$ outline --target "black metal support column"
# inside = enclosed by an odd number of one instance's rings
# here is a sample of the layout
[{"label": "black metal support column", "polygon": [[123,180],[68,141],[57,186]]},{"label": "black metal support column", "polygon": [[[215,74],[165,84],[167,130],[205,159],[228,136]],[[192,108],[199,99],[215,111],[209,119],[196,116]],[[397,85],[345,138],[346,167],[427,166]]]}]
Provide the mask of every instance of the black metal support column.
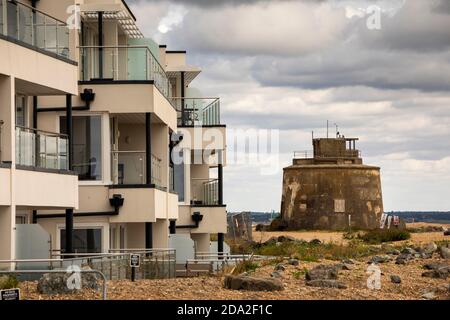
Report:
[{"label": "black metal support column", "polygon": [[219,205],[223,205],[223,157],[222,150],[219,150],[218,153],[218,203]]},{"label": "black metal support column", "polygon": [[[69,154],[68,169],[72,171],[73,160],[72,162],[73,146],[73,136],[72,113],[72,97],[69,93],[66,97],[66,128],[68,140],[68,150]],[[65,224],[66,235],[65,252],[68,253],[73,253],[73,209],[66,209]]]},{"label": "black metal support column", "polygon": [[[33,96],[33,120],[32,118],[33,124],[33,128],[36,129],[38,128],[38,98],[37,96]],[[40,166],[40,157],[38,156],[40,153],[40,143],[35,143],[35,166],[38,167]]]},{"label": "black metal support column", "polygon": [[223,255],[224,245],[224,233],[218,233],[218,247],[219,259],[221,259]]},{"label": "black metal support column", "polygon": [[32,213],[32,224],[37,224],[37,210],[33,210]]},{"label": "black metal support column", "polygon": [[99,57],[98,56],[99,61],[99,74],[98,76],[101,80],[103,77],[103,30],[103,12],[98,12],[98,39],[99,53],[98,51]]},{"label": "black metal support column", "polygon": [[152,249],[153,247],[153,233],[152,226],[153,228],[153,223],[150,222],[146,222],[145,225],[145,248],[148,249]]},{"label": "black metal support column", "polygon": [[38,114],[38,98],[37,96],[33,96],[33,128],[37,129],[38,123],[38,118],[37,120]]},{"label": "black metal support column", "polygon": [[185,98],[184,100],[185,94],[185,72],[181,72],[181,113],[182,125],[186,125],[186,121],[185,106]]},{"label": "black metal support column", "polygon": [[151,179],[152,175],[152,168],[151,164],[152,160],[152,156],[151,135],[151,113],[146,113],[145,117],[146,133],[145,137],[146,149],[146,181],[147,185],[152,183]]}]

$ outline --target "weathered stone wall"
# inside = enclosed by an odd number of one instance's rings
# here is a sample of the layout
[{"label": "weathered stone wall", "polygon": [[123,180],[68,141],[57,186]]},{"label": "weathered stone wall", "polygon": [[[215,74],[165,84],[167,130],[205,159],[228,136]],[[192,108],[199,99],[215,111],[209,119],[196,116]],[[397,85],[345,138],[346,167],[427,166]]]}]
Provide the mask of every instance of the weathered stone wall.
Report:
[{"label": "weathered stone wall", "polygon": [[340,230],[349,228],[349,215],[351,215],[351,227],[366,229],[377,228],[383,209],[380,173],[379,167],[360,165],[294,165],[284,169],[281,212],[281,218],[288,228],[297,229],[317,229]]}]

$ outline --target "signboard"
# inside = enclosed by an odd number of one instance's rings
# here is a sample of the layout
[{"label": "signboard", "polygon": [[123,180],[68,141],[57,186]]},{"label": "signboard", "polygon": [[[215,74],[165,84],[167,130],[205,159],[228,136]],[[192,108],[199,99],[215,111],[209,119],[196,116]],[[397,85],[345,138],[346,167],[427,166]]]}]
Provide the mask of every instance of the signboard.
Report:
[{"label": "signboard", "polygon": [[134,267],[136,268],[140,267],[140,255],[138,254],[130,254],[130,267]]},{"label": "signboard", "polygon": [[6,290],[0,290],[0,301],[16,301],[20,300],[20,289],[10,289]]}]

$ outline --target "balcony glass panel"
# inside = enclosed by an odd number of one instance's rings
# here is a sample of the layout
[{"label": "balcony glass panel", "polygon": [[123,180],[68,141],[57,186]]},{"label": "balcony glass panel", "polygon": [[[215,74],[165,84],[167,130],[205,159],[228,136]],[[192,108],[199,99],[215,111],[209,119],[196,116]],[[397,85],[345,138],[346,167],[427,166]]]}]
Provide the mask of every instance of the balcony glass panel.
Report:
[{"label": "balcony glass panel", "polygon": [[176,98],[172,98],[172,105],[174,105],[177,110],[178,114],[178,125],[182,126],[213,125],[220,125],[220,98]]},{"label": "balcony glass panel", "polygon": [[168,78],[164,70],[157,60],[153,55],[148,47],[144,46],[124,46],[114,47],[106,46],[102,47],[94,46],[85,46],[80,48],[80,53],[82,64],[81,73],[81,80],[88,81],[95,79],[105,79],[126,81],[147,80],[153,80],[157,88],[168,98],[170,93],[169,86],[170,86]]},{"label": "balcony glass panel", "polygon": [[4,23],[3,18],[3,11],[4,5],[2,0],[0,0],[0,34],[3,34]]},{"label": "balcony glass panel", "polygon": [[[23,3],[0,0],[0,33],[25,43],[66,58],[70,57],[69,50],[69,30],[64,22],[50,16],[39,10],[33,8]],[[6,22],[4,19],[6,15]]]},{"label": "balcony glass panel", "polygon": [[218,190],[219,190],[218,179],[203,179],[193,178],[191,182],[191,186],[192,198],[191,203],[199,205],[216,205],[219,203]]},{"label": "balcony glass panel", "polygon": [[[146,153],[143,151],[112,151],[112,175],[114,184],[125,185],[146,184]],[[161,160],[152,154],[151,159],[152,170],[151,179],[151,183],[159,187],[164,187],[161,177]]]},{"label": "balcony glass panel", "polygon": [[16,126],[16,165],[35,167],[47,169],[67,170],[68,166],[68,141],[67,136],[54,133],[46,132],[34,129]]},{"label": "balcony glass panel", "polygon": [[57,25],[56,20],[52,19],[53,18],[46,17],[45,20],[45,46],[41,49],[44,49],[48,51],[56,53],[57,49]]}]

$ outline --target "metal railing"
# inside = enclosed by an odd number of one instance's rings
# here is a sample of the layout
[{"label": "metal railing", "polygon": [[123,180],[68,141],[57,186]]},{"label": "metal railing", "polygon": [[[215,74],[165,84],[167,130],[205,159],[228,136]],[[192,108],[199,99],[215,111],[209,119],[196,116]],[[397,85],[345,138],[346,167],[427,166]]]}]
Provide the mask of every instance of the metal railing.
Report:
[{"label": "metal railing", "polygon": [[315,155],[313,150],[294,151],[294,159],[310,159],[314,158],[319,159],[329,159],[344,158],[348,158],[361,157],[361,151],[359,150],[350,150],[348,149],[343,152],[339,153],[336,155]]},{"label": "metal railing", "polygon": [[178,125],[182,126],[207,125],[220,125],[220,98],[190,98],[174,97],[171,98],[172,102],[176,109],[178,114]]},{"label": "metal railing", "polygon": [[68,143],[68,139],[67,135],[18,126],[16,126],[16,164],[18,165],[35,167],[49,169],[68,170],[69,154]]},{"label": "metal railing", "polygon": [[169,98],[171,94],[171,89],[170,82],[163,68],[147,46],[80,46],[81,74],[81,80],[88,81],[95,79],[128,80],[152,80],[156,86],[165,97]]},{"label": "metal railing", "polygon": [[196,204],[207,205],[219,205],[219,183],[218,179],[212,179],[192,178],[191,181],[192,203]]},{"label": "metal railing", "polygon": [[72,265],[77,265],[81,267],[89,266],[92,269],[98,270],[105,274],[106,278],[110,280],[131,279],[130,254],[139,254],[141,257],[141,264],[136,273],[136,279],[156,279],[171,278],[175,277],[175,268],[176,254],[174,249],[138,249],[112,249],[107,253],[74,253],[72,254],[62,253],[56,250],[52,252],[52,258],[59,258],[64,257],[61,267],[66,267]]},{"label": "metal railing", "polygon": [[192,276],[197,274],[208,273],[212,274],[214,273],[218,273],[224,270],[225,267],[234,266],[241,262],[250,260],[255,261],[264,261],[277,259],[277,257],[271,256],[265,256],[249,254],[233,254],[222,252],[200,252],[196,254],[194,259],[188,259],[184,268],[177,270],[178,275]]},{"label": "metal railing", "polygon": [[70,54],[69,47],[69,30],[66,23],[26,4],[16,1],[4,0],[0,0],[0,34],[7,36],[27,44],[69,59]]},{"label": "metal railing", "polygon": [[[146,151],[112,151],[112,169],[113,183],[119,185],[142,184],[146,184]],[[151,154],[151,164],[152,168],[151,177],[151,184],[161,187],[164,187],[161,177],[162,160]]]}]

